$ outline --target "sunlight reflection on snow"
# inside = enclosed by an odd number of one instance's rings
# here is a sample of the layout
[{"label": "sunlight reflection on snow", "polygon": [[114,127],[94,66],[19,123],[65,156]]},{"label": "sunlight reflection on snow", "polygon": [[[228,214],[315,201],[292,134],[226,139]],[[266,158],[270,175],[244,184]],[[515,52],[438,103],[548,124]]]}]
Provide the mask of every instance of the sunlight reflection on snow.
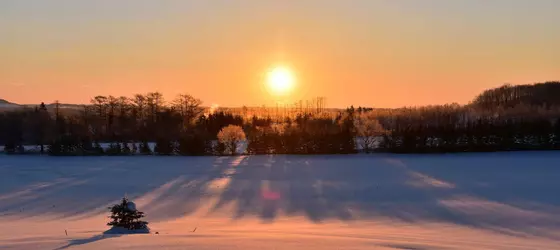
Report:
[{"label": "sunlight reflection on snow", "polygon": [[278,200],[281,198],[281,194],[279,192],[271,191],[270,188],[270,181],[268,180],[263,180],[261,186],[261,197],[265,200]]}]

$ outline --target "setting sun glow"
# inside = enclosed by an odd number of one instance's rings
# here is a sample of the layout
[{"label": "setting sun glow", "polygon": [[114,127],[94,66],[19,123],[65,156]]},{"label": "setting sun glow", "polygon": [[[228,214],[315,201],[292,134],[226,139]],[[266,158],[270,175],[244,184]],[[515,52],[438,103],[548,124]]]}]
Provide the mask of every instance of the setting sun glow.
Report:
[{"label": "setting sun glow", "polygon": [[288,94],[294,87],[295,79],[294,75],[291,70],[285,67],[274,67],[268,72],[267,76],[266,83],[273,94],[282,95]]}]

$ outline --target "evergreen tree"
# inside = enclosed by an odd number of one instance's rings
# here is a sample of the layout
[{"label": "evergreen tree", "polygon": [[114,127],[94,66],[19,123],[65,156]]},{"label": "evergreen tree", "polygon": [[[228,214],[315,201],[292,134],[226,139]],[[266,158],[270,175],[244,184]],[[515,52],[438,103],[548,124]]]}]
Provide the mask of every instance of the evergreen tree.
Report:
[{"label": "evergreen tree", "polygon": [[134,203],[130,202],[127,198],[123,198],[121,203],[113,205],[113,206],[109,208],[112,214],[108,217],[112,220],[106,225],[110,226],[124,228],[130,230],[147,229],[148,222],[143,221],[139,219],[144,218],[144,213],[136,210]]}]

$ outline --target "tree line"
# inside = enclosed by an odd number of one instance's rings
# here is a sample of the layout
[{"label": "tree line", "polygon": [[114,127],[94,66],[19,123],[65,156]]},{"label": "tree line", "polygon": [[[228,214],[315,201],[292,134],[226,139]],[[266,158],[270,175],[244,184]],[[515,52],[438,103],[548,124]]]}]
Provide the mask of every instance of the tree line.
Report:
[{"label": "tree line", "polygon": [[525,150],[551,150],[560,149],[560,114],[559,110],[542,109],[537,107],[521,106],[495,112],[489,112],[468,107],[455,105],[446,105],[437,107],[408,109],[391,115],[379,115],[379,120],[390,132],[383,135],[380,146],[377,150],[386,152],[407,153],[430,153],[463,152],[514,151]]},{"label": "tree line", "polygon": [[269,117],[247,117],[225,112],[205,113],[200,100],[187,94],[178,96],[169,102],[165,101],[162,94],[157,92],[135,95],[130,97],[97,96],[91,99],[91,104],[72,109],[62,108],[58,104],[46,106],[42,104],[37,107],[0,113],[0,141],[4,146],[4,151],[10,154],[27,153],[23,145],[37,145],[39,153],[54,155],[218,155],[244,153],[251,154],[347,154],[359,152],[425,153],[531,150],[551,150],[560,149],[560,101],[553,95],[560,96],[560,82],[550,82],[540,84],[516,86],[507,85],[484,92],[467,105],[458,104],[392,109],[348,108],[335,115],[311,113],[302,113],[293,118],[273,119]]},{"label": "tree line", "polygon": [[[107,155],[152,154],[170,155],[174,154],[201,155],[212,153],[211,143],[216,137],[220,130],[228,125],[242,125],[244,120],[240,117],[220,112],[212,114],[203,114],[202,101],[189,95],[180,95],[170,102],[166,103],[161,93],[154,92],[145,94],[137,94],[130,98],[125,97],[99,96],[92,98],[90,105],[84,105],[79,108],[63,108],[57,102],[48,110],[44,103],[34,109],[28,108],[0,113],[0,141],[5,147],[5,153],[24,153],[24,145],[39,145],[41,153],[47,153],[53,155]],[[155,143],[155,148],[150,147],[149,143]],[[108,143],[108,147],[101,146]]]}]

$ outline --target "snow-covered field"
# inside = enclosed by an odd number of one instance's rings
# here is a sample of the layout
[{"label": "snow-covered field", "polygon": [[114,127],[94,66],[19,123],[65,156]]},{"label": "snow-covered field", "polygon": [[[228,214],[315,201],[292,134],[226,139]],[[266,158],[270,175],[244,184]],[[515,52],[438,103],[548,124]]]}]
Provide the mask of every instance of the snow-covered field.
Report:
[{"label": "snow-covered field", "polygon": [[[442,155],[257,156],[219,157],[61,157],[31,156],[0,156],[0,249],[291,249],[560,249],[560,152],[511,153]],[[107,228],[108,206],[115,203],[125,194],[135,202],[140,210],[146,212],[152,235],[102,235]]]}]

